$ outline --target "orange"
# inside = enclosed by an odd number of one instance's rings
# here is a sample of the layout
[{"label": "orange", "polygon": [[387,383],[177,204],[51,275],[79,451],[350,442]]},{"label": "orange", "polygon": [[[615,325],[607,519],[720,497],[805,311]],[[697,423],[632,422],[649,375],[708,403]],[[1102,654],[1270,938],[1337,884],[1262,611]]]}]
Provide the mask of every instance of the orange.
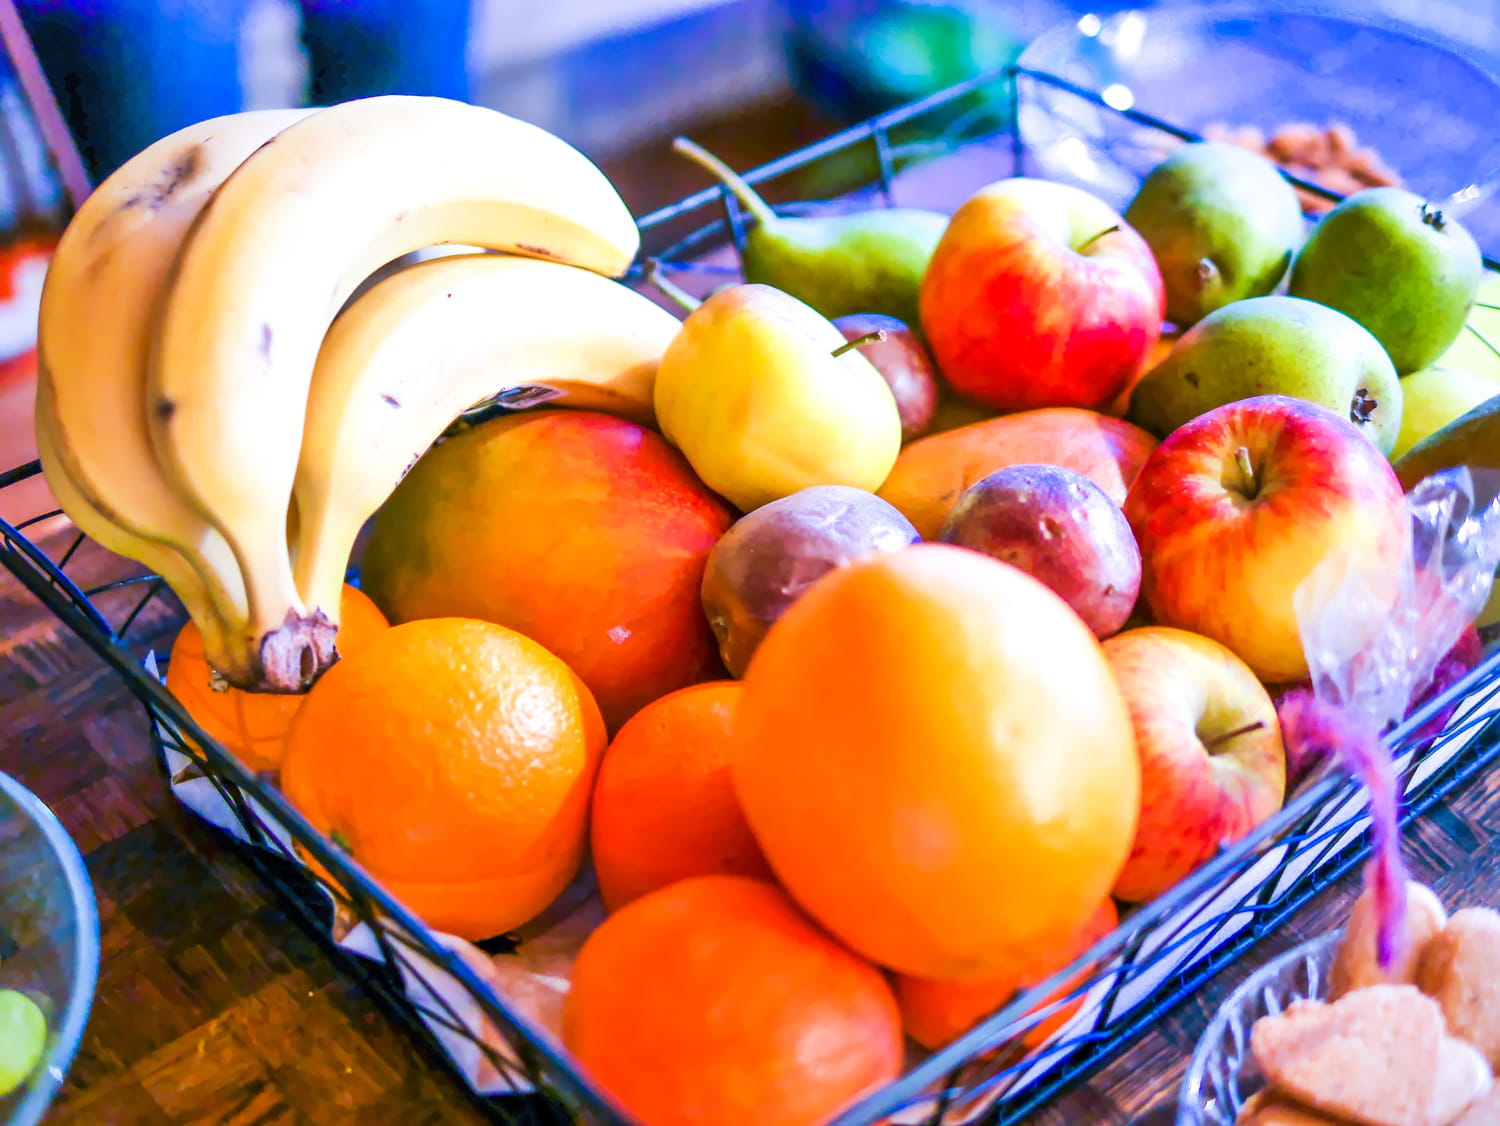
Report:
[{"label": "orange", "polygon": [[[247,692],[225,685],[222,691],[215,688],[197,625],[190,620],[177,635],[170,656],[166,679],[167,688],[208,735],[216,739],[250,771],[277,771],[284,757],[286,732],[306,696]],[[342,658],[357,652],[372,638],[389,627],[387,621],[372,601],[359,590],[347,584],[343,589],[336,646]]]},{"label": "orange", "polygon": [[1140,428],[1124,420],[1080,408],[1060,407],[1025,411],[973,423],[930,435],[905,446],[878,494],[903,513],[926,539],[935,538],[950,508],[964,490],[997,469],[1022,464],[1049,464],[1071,469],[1090,479],[1118,504],[1122,504],[1129,487],[1156,446],[1156,439]]},{"label": "orange", "polygon": [[731,719],[743,685],[735,681],[718,681],[683,688],[648,705],[624,725],[605,753],[594,792],[591,821],[591,845],[595,871],[605,905],[613,911],[650,891],[688,877],[718,873],[774,878],[741,812],[730,775]]},{"label": "orange", "polygon": [[[1116,926],[1118,918],[1113,900],[1105,899],[1082,930],[1065,942],[1040,946],[1029,956],[990,978],[962,982],[942,981],[898,975],[894,983],[907,1035],[933,1051],[947,1045],[1008,1004],[1018,992],[1029,989],[1063,969]],[[1021,1041],[1028,1047],[1037,1047],[1073,1016],[1083,1001],[1081,996],[1068,1001],[1022,1034]],[[1081,972],[1050,996],[1049,1000],[1057,1000],[1084,986],[1088,972]]]},{"label": "orange", "polygon": [[584,1071],[612,1101],[643,1126],[820,1126],[855,1100],[897,1077],[904,1061],[899,1012],[885,976],[823,933],[774,885],[743,877],[716,875],[688,879],[650,893],[609,917],[585,942],[576,961],[564,1007],[563,1040]]},{"label": "orange", "polygon": [[734,782],[748,821],[780,882],[813,917],[858,953],[898,972],[938,979],[980,979],[996,975],[1044,944],[1078,932],[1109,891],[1129,852],[1138,813],[1140,773],[1129,714],[1097,640],[1063,600],[1024,572],[979,553],[943,544],[922,544],[858,561],[820,578],[774,625],[749,666],[735,720]]},{"label": "orange", "polygon": [[455,615],[493,621],[531,636],[564,660],[589,685],[612,732],[646,703],[682,686],[725,675],[698,595],[709,551],[730,525],[730,509],[698,479],[684,458],[658,434],[627,420],[593,412],[548,409],[491,421],[443,442],[423,456],[375,517],[363,565],[364,586],[393,622]]},{"label": "orange", "polygon": [[281,782],[287,797],[313,825],[340,845],[413,912],[434,928],[474,942],[505,932],[528,922],[552,902],[574,876],[584,855],[590,789],[606,740],[592,697],[562,661],[535,642],[503,626],[465,619],[431,619],[392,627],[331,668],[312,688],[290,731]]}]

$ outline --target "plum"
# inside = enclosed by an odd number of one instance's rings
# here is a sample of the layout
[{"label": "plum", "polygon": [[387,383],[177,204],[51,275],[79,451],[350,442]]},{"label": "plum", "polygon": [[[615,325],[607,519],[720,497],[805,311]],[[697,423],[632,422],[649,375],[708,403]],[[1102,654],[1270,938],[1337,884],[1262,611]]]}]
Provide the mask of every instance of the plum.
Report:
[{"label": "plum", "polygon": [[867,491],[842,485],[812,486],[762,506],[737,521],[709,552],[702,585],[702,602],[727,669],[737,678],[743,675],[754,652],[773,623],[805,591],[828,571],[876,551],[895,551],[921,540],[911,523],[890,504]]},{"label": "plum", "polygon": [[1023,464],[996,470],[969,487],[956,501],[938,535],[940,541],[976,550],[1029,573],[1067,601],[1099,639],[1110,637],[1122,628],[1135,607],[1141,580],[1141,556],[1132,531],[1120,507],[1089,479],[1069,469],[1051,465]]},{"label": "plum", "polygon": [[930,432],[937,410],[939,392],[935,364],[928,349],[914,330],[901,320],[878,314],[850,314],[832,321],[850,342],[880,331],[885,331],[885,340],[861,345],[858,350],[874,366],[891,389],[896,400],[901,421],[903,443],[912,441]]}]

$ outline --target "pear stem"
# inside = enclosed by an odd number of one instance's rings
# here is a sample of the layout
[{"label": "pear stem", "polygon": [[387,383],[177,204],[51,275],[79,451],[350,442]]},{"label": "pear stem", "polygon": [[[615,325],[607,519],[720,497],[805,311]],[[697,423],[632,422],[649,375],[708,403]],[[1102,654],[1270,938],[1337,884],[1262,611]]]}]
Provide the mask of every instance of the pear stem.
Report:
[{"label": "pear stem", "polygon": [[777,218],[761,196],[737,173],[717,157],[688,138],[678,136],[673,143],[674,151],[686,156],[706,169],[724,184],[739,200],[761,227],[766,227],[775,223]]},{"label": "pear stem", "polygon": [[1084,252],[1087,248],[1100,239],[1110,234],[1115,233],[1121,230],[1120,224],[1116,224],[1101,231],[1092,236],[1077,248],[1078,253]]},{"label": "pear stem", "polygon": [[666,278],[661,271],[659,260],[652,258],[646,262],[645,274],[648,281],[674,302],[690,313],[696,310],[702,302]]},{"label": "pear stem", "polygon": [[1244,491],[1247,497],[1254,497],[1257,489],[1257,484],[1249,452],[1246,447],[1241,446],[1236,449],[1234,457],[1236,464],[1243,478]]},{"label": "pear stem", "polygon": [[1211,739],[1204,741],[1204,748],[1211,752],[1220,746],[1240,736],[1262,729],[1267,725],[1261,720],[1257,720],[1234,730],[1221,734]]},{"label": "pear stem", "polygon": [[869,344],[884,342],[887,338],[886,330],[878,329],[849,341],[833,350],[831,355],[836,358],[854,349]]}]

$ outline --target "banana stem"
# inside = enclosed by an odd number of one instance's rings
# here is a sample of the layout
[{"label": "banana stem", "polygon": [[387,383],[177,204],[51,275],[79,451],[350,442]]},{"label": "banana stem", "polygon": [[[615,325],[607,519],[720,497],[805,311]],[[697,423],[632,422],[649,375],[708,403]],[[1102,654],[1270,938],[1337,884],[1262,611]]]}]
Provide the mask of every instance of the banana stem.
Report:
[{"label": "banana stem", "polygon": [[831,355],[836,358],[841,356],[850,350],[874,343],[884,342],[887,338],[887,332],[882,329],[878,329],[847,342],[832,351]]},{"label": "banana stem", "polygon": [[776,222],[777,217],[761,196],[741,177],[726,164],[707,150],[685,137],[677,137],[673,143],[674,151],[686,156],[707,170],[722,182],[739,200],[760,226],[765,227]]},{"label": "banana stem", "polygon": [[659,260],[652,258],[646,263],[645,274],[648,281],[690,314],[703,303],[666,278],[661,271]]}]

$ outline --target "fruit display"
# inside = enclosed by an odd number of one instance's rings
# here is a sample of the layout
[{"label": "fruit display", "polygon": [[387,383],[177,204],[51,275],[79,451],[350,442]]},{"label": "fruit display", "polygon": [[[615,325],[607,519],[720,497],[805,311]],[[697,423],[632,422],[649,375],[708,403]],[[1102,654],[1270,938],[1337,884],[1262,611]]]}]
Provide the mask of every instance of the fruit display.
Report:
[{"label": "fruit display", "polygon": [[[824,1123],[1064,970],[1018,1032],[985,1044],[999,1058],[1033,1054],[1082,1013],[1099,941],[1276,814],[1304,782],[1277,701],[1311,674],[1298,592],[1349,552],[1396,597],[1412,557],[1408,492],[1439,469],[1493,460],[1474,379],[1434,364],[1462,329],[1445,314],[1409,333],[1396,313],[1423,305],[1469,312],[1467,238],[1456,219],[1411,218],[1392,196],[1331,213],[1306,241],[1295,195],[1262,156],[1231,146],[1183,146],[1119,209],[1081,188],[1014,175],[973,191],[950,215],[893,206],[781,216],[715,156],[679,141],[749,212],[738,277],[699,300],[672,276],[681,263],[644,254],[635,221],[602,171],[562,140],[504,114],[435,98],[375,97],[308,111],[258,111],[200,123],[154,144],[101,185],[62,238],[43,292],[37,442],[48,484],[80,530],[161,575],[186,609],[165,686],[210,744],[281,795],[329,846],[297,854],[337,894],[343,855],[520,1008],[599,1091],[640,1122]],[[1388,273],[1372,276],[1349,241],[1390,243]],[[561,963],[504,961],[540,935]]]}]

